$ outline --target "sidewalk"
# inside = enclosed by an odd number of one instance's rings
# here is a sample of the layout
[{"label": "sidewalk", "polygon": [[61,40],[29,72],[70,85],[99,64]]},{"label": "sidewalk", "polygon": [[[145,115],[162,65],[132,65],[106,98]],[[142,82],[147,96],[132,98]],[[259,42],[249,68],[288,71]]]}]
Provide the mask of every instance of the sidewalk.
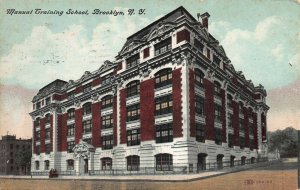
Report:
[{"label": "sidewalk", "polygon": [[129,175],[123,176],[87,176],[89,175],[83,176],[60,176],[57,178],[53,178],[49,179],[48,176],[31,176],[17,176],[10,175],[4,176],[0,176],[0,178],[4,178],[27,179],[36,179],[63,180],[72,180],[70,179],[77,180],[94,180],[117,181],[149,181],[176,182],[185,182],[192,181],[214,177],[241,171],[262,167],[282,162],[282,160],[275,160],[277,161],[273,161],[267,162],[254,164],[235,167],[231,168],[227,168],[222,170],[214,171],[208,171],[206,172],[181,175],[135,175],[127,176]]}]

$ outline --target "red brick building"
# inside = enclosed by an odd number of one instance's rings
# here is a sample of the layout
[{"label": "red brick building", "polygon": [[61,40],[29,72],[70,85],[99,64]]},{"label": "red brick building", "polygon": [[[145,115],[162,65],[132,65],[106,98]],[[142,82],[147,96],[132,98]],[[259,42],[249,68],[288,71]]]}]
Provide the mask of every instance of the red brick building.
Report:
[{"label": "red brick building", "polygon": [[53,167],[60,171],[74,170],[78,173],[83,173],[89,170],[108,170],[112,169],[135,170],[144,167],[154,167],[158,170],[173,170],[173,166],[187,166],[191,168],[198,167],[206,163],[214,163],[233,162],[240,159],[242,163],[247,159],[254,161],[257,157],[265,154],[264,144],[267,130],[266,119],[268,107],[265,102],[266,92],[262,85],[254,86],[251,80],[246,80],[241,71],[236,71],[219,43],[208,31],[208,23],[209,13],[201,14],[202,21],[198,21],[182,7],[180,7],[132,35],[128,37],[126,42],[114,61],[105,61],[98,70],[91,72],[86,71],[80,79],[67,82],[60,80],[56,80],[41,89],[33,99],[33,110],[30,114],[33,119],[33,148],[32,171],[48,170]]}]

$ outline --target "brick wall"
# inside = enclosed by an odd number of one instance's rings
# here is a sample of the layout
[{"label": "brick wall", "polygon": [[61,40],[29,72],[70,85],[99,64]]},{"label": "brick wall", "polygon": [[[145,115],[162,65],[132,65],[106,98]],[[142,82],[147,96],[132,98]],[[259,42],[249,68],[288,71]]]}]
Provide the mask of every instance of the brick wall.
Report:
[{"label": "brick wall", "polygon": [[239,106],[238,102],[232,101],[233,107],[233,116],[232,123],[234,131],[233,144],[235,146],[240,146],[239,141]]},{"label": "brick wall", "polygon": [[78,144],[80,139],[82,139],[82,135],[83,129],[82,123],[83,109],[81,108],[76,110],[75,111],[75,144]]},{"label": "brick wall", "polygon": [[182,131],[182,100],[181,102],[182,97],[181,92],[182,94],[181,87],[181,80],[182,82],[181,73],[181,68],[177,69],[172,71],[172,87],[173,111],[173,136],[174,138],[183,136]]},{"label": "brick wall", "polygon": [[206,123],[205,128],[205,138],[209,140],[215,140],[214,121],[214,87],[213,83],[206,79],[205,80],[205,90],[206,88],[205,95],[205,119]]},{"label": "brick wall", "polygon": [[127,139],[126,132],[126,120],[127,116],[126,107],[126,89],[122,89],[121,91],[120,89],[120,144],[124,144],[128,141],[125,140]]},{"label": "brick wall", "polygon": [[97,103],[92,104],[92,145],[95,147],[101,147],[101,102],[97,102]]},{"label": "brick wall", "polygon": [[190,118],[190,136],[192,137],[196,137],[196,133],[195,118],[195,74],[194,70],[190,69],[189,70],[189,100]]}]

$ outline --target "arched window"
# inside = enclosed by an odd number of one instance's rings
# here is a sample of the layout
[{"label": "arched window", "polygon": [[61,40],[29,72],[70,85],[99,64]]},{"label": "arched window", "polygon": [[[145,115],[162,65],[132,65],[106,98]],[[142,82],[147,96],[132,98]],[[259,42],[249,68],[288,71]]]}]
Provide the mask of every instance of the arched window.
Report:
[{"label": "arched window", "polygon": [[156,170],[159,171],[172,171],[173,169],[173,159],[171,154],[159,154],[155,156],[156,158]]},{"label": "arched window", "polygon": [[45,123],[48,124],[50,123],[50,113],[48,113],[47,115],[46,113],[45,119]]},{"label": "arched window", "polygon": [[195,69],[195,85],[203,88],[205,87],[204,80],[204,75],[202,71],[198,69]]},{"label": "arched window", "polygon": [[198,160],[197,167],[198,171],[205,170],[206,170],[206,160],[207,154],[205,153],[199,153],[198,156]]},{"label": "arched window", "polygon": [[45,170],[49,170],[50,164],[49,160],[45,160],[44,163],[44,168]]},{"label": "arched window", "polygon": [[172,84],[172,69],[164,69],[160,71],[155,74],[155,88],[159,88],[164,86],[168,86],[168,85]]},{"label": "arched window", "polygon": [[40,125],[40,118],[36,118],[35,122],[34,120],[34,125],[35,127],[39,127]]},{"label": "arched window", "polygon": [[71,119],[73,119],[75,118],[75,110],[76,109],[72,108],[67,111],[69,121]]},{"label": "arched window", "polygon": [[74,170],[74,160],[72,159],[68,159],[67,162],[67,170]]},{"label": "arched window", "polygon": [[89,101],[87,104],[86,102],[83,106],[83,115],[87,115],[91,114],[91,104]]},{"label": "arched window", "polygon": [[129,156],[125,159],[127,159],[127,170],[130,171],[138,171],[139,169],[140,161],[140,157],[136,155],[131,155],[133,156]]},{"label": "arched window", "polygon": [[39,161],[35,161],[35,170],[39,170]]},{"label": "arched window", "polygon": [[221,94],[221,84],[215,81],[214,84],[214,95],[219,96],[220,98]]},{"label": "arched window", "polygon": [[101,159],[101,166],[102,170],[112,170],[112,158],[109,157],[105,157]]},{"label": "arched window", "polygon": [[112,107],[113,101],[113,96],[109,95],[108,95],[104,97],[103,97],[101,101],[102,101],[102,107],[101,108],[103,109]]},{"label": "arched window", "polygon": [[130,82],[129,84],[127,84],[126,88],[127,98],[130,97],[137,95],[140,93],[140,82],[138,81],[134,81]]}]

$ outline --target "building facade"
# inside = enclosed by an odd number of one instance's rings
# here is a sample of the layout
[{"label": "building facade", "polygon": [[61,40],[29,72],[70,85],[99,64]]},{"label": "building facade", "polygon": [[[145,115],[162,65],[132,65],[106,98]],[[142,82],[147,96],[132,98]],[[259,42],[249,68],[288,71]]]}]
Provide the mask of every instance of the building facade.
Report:
[{"label": "building facade", "polygon": [[154,167],[157,171],[166,170],[171,170],[175,167],[184,166],[191,168],[198,168],[207,163],[216,163],[220,165],[224,162],[239,160],[244,163],[247,158],[253,160],[266,154],[265,144],[267,127],[266,118],[269,107],[265,104],[266,92],[262,85],[254,86],[251,80],[246,80],[241,71],[236,71],[219,43],[208,31],[208,23],[209,13],[201,14],[201,21],[197,21],[186,9],[180,7],[127,38],[126,42],[114,61],[105,61],[98,70],[92,72],[86,71],[80,79],[68,81],[56,80],[41,89],[33,99],[33,110],[30,114],[33,120],[33,146],[32,171],[45,171],[54,168],[61,172],[68,171],[75,171],[78,175],[93,170],[106,170],[117,169],[127,171],[135,171],[145,167]]},{"label": "building facade", "polygon": [[16,135],[4,135],[6,136],[2,136],[2,138],[0,141],[0,174],[5,175],[18,175],[25,174],[30,172],[30,161],[27,165],[21,166],[17,165],[16,160],[16,156],[19,151],[27,151],[31,152],[32,139],[16,139]]}]

